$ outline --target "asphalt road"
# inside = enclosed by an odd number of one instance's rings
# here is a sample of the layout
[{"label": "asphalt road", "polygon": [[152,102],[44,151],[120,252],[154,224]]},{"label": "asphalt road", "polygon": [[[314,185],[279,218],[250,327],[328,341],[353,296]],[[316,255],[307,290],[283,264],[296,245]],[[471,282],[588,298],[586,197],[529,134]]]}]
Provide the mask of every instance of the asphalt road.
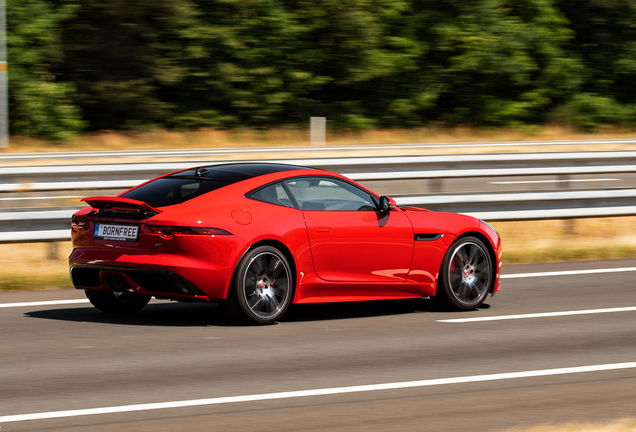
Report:
[{"label": "asphalt road", "polygon": [[[502,291],[486,301],[488,306],[472,312],[437,312],[427,300],[296,306],[281,323],[266,327],[233,327],[213,305],[154,302],[134,316],[108,316],[85,303],[2,307],[12,303],[85,298],[74,290],[0,293],[0,427],[2,432],[34,430],[91,431],[189,431],[204,430],[235,431],[362,430],[493,431],[536,424],[608,420],[636,416],[636,362],[636,323],[636,309],[477,322],[442,322],[438,320],[636,307],[636,271],[589,274],[577,274],[581,270],[636,267],[636,260],[605,261],[504,267],[504,274],[575,270],[574,274],[504,279]],[[124,411],[31,420],[7,421],[7,416],[125,406]],[[194,406],[155,409],[133,405],[184,401],[206,399]],[[608,370],[586,370],[567,374],[568,368],[602,365]],[[265,394],[303,390],[310,392],[271,399]],[[392,389],[372,387],[341,388],[396,383]],[[257,395],[250,401],[218,398]],[[322,395],[311,391],[336,388]],[[527,372],[529,376],[495,374]],[[454,381],[431,381],[442,378],[458,378]],[[408,388],[400,383],[418,381]]]}]

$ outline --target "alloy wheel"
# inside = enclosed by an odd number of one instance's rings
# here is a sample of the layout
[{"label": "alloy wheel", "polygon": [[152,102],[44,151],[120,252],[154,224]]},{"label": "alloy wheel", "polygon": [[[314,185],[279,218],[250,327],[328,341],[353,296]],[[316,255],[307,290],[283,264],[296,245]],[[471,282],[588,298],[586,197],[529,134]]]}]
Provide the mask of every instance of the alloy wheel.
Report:
[{"label": "alloy wheel", "polygon": [[264,251],[254,256],[247,265],[243,279],[242,293],[247,307],[252,314],[260,319],[267,320],[277,317],[287,306],[290,294],[290,271],[285,261],[274,252]]},{"label": "alloy wheel", "polygon": [[466,307],[477,306],[486,296],[491,283],[492,271],[489,254],[480,246],[476,243],[468,241],[460,244],[454,251],[450,260],[449,270],[449,279],[451,292],[455,299],[462,305]]}]

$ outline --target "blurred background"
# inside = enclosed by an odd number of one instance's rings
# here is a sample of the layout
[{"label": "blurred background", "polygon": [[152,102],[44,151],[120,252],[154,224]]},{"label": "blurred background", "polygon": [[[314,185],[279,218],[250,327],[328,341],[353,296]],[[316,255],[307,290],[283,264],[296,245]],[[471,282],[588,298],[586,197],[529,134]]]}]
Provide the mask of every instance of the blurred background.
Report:
[{"label": "blurred background", "polygon": [[[636,1],[566,0],[321,0],[313,1],[239,0],[6,0],[10,146],[4,150],[0,170],[0,232],[58,229],[83,196],[115,194],[163,170],[103,174],[71,169],[46,174],[44,167],[80,164],[171,162],[185,161],[191,165],[220,160],[325,157],[331,158],[512,153],[605,151],[628,152],[636,149],[636,141],[630,141],[636,119]],[[420,195],[423,207],[460,212],[554,209],[564,202],[571,208],[632,206],[636,199],[636,168],[615,176],[617,163],[636,165],[636,154],[617,153],[600,163],[593,155],[556,162],[524,159],[456,162],[451,156],[435,163],[376,166],[378,170],[542,169],[551,164],[551,175],[513,176],[458,180],[426,179],[426,175],[406,181],[366,182],[373,190],[395,196]],[[636,257],[636,218],[622,210],[621,217],[508,219],[490,219],[504,238],[504,263]],[[69,251],[68,241],[41,243],[21,237],[19,243],[0,239],[0,290],[70,286],[64,260]],[[583,142],[562,146],[528,145],[388,147],[369,148],[380,144],[573,140],[613,137],[613,142]],[[311,154],[303,147],[272,153],[268,149],[284,146],[308,146],[310,116],[327,117],[327,151]],[[195,156],[121,153],[128,150],[214,148],[228,147],[228,152]],[[497,193],[492,197],[465,204],[470,194]],[[365,171],[363,167],[334,163],[341,172]],[[71,155],[74,150],[115,151],[120,153]],[[45,220],[42,211],[59,211],[54,222]],[[566,195],[504,195],[523,192],[562,193]],[[248,146],[262,149],[248,154],[231,152]],[[580,167],[604,163],[588,176]],[[44,151],[60,151],[64,154],[42,156]],[[124,185],[102,186],[117,179]],[[22,158],[10,154],[34,152]],[[34,266],[44,270],[33,276]]]},{"label": "blurred background", "polygon": [[305,127],[310,116],[328,117],[331,128],[360,131],[376,128],[412,128],[426,126],[526,127],[557,124],[589,131],[608,125],[631,127],[636,119],[636,2],[629,0],[336,0],[299,1],[253,0],[7,0],[10,124],[12,135],[60,139],[87,132],[105,130],[275,128],[289,126]]}]

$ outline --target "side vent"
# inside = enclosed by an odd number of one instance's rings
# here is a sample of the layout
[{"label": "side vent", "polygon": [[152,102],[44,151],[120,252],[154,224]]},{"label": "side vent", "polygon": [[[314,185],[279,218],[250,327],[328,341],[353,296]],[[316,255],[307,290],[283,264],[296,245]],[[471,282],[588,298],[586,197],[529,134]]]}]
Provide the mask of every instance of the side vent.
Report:
[{"label": "side vent", "polygon": [[439,239],[444,235],[442,234],[415,234],[414,239],[416,241],[434,241]]}]

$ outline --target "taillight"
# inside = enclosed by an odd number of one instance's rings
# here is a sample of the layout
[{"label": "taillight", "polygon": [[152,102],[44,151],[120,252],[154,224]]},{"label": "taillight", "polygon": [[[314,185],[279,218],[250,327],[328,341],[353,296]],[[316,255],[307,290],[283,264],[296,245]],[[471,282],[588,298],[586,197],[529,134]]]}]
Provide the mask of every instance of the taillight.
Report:
[{"label": "taillight", "polygon": [[231,235],[231,233],[221,229],[215,228],[197,227],[193,227],[188,229],[192,230],[194,234],[213,235]]},{"label": "taillight", "polygon": [[148,228],[154,233],[159,234],[163,238],[171,238],[178,234],[195,235],[231,235],[231,233],[221,229],[216,228],[196,227],[163,226],[149,225],[148,224]]},{"label": "taillight", "polygon": [[175,227],[163,226],[149,226],[151,225],[147,226],[150,228],[152,232],[158,234],[162,237],[166,238],[170,238],[174,236],[176,234],[176,230]]},{"label": "taillight", "polygon": [[85,223],[86,225],[86,220],[82,220],[74,219],[71,222],[71,227],[74,232],[78,232],[79,230],[84,229]]}]

